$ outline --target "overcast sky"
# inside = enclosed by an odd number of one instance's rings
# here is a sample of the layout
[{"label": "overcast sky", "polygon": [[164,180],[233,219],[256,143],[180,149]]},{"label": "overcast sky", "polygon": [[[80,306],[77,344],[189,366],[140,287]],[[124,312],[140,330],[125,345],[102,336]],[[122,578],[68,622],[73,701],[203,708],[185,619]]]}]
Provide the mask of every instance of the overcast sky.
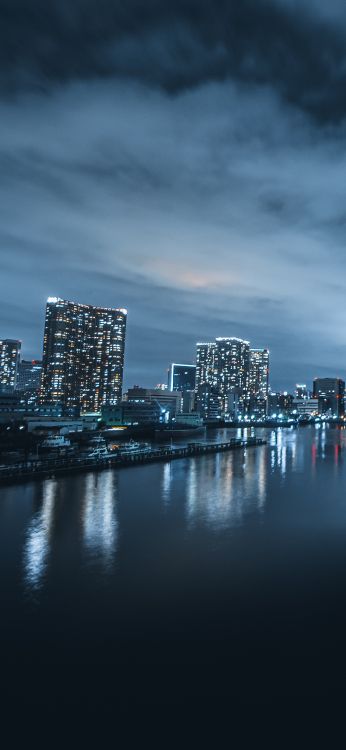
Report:
[{"label": "overcast sky", "polygon": [[339,0],[173,0],[29,0],[0,0],[0,175],[0,337],[22,338],[25,358],[41,355],[46,296],[55,295],[85,303],[129,308],[125,383],[149,385],[165,380],[169,361],[194,361],[195,342],[221,336],[239,336],[271,349],[271,386],[292,389],[296,380],[310,382],[315,375],[346,375],[346,4]]}]

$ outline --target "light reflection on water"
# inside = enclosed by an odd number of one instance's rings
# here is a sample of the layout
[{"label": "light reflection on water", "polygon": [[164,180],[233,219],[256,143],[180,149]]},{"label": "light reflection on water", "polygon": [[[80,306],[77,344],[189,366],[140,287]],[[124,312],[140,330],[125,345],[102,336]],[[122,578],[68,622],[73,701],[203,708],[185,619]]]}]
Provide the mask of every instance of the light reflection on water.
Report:
[{"label": "light reflection on water", "polygon": [[[61,480],[49,480],[35,485],[36,501],[39,497],[39,506],[30,514],[22,554],[24,580],[26,587],[34,591],[40,590],[48,578],[49,566],[53,564],[52,547],[54,542],[58,548],[63,544],[55,531],[57,496],[59,492],[59,528],[69,532],[86,565],[96,565],[108,574],[114,570],[119,542],[118,506],[144,490],[144,498],[148,497],[142,483],[142,471],[146,471],[152,496],[157,504],[168,508],[174,503],[184,503],[184,522],[187,530],[192,532],[199,527],[209,528],[213,532],[246,523],[247,516],[255,514],[265,517],[267,499],[276,502],[278,484],[283,485],[295,474],[302,474],[302,492],[309,481],[315,484],[320,472],[327,471],[329,481],[338,476],[343,466],[343,452],[346,446],[346,433],[342,430],[330,430],[323,425],[320,429],[313,430],[309,428],[297,430],[280,429],[261,432],[267,440],[267,446],[234,451],[163,464],[151,467],[129,469],[122,476],[121,493],[118,484],[121,472],[109,471]],[[227,439],[227,431],[221,431],[214,438]],[[237,430],[236,437],[245,437],[245,430]]]},{"label": "light reflection on water", "polygon": [[24,577],[25,583],[33,590],[39,589],[42,584],[48,563],[51,539],[53,528],[54,510],[57,487],[57,482],[53,480],[47,480],[43,486],[43,494],[41,506],[32,519],[29,525],[24,545],[23,557]]},{"label": "light reflection on water", "polygon": [[107,471],[103,473],[86,475],[84,499],[82,503],[81,516],[83,540],[86,549],[90,556],[101,560],[105,567],[111,567],[115,556],[118,536],[118,522],[116,513],[117,493],[116,472]]},{"label": "light reflection on water", "polygon": [[186,512],[188,524],[190,528],[197,523],[203,523],[214,529],[222,528],[241,522],[244,514],[252,510],[262,511],[266,498],[266,473],[267,467],[265,449],[259,448],[254,450],[250,449],[243,452],[234,451],[227,454],[219,454],[201,462],[198,458],[190,460],[187,477],[187,503]]}]

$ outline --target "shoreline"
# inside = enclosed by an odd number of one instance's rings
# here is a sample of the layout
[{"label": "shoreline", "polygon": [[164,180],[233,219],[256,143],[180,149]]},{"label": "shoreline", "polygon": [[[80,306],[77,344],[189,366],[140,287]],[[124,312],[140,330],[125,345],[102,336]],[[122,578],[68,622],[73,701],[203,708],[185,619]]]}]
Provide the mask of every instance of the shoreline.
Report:
[{"label": "shoreline", "polygon": [[265,445],[267,441],[262,438],[250,437],[243,439],[231,439],[230,441],[214,443],[191,443],[186,446],[174,447],[153,448],[149,451],[98,459],[73,458],[69,459],[62,458],[37,462],[30,466],[25,463],[0,468],[0,485],[10,485],[29,481],[33,479],[41,479],[93,471],[102,471],[106,469],[122,468],[126,467],[193,457],[239,449],[245,449],[249,447],[256,447]]}]

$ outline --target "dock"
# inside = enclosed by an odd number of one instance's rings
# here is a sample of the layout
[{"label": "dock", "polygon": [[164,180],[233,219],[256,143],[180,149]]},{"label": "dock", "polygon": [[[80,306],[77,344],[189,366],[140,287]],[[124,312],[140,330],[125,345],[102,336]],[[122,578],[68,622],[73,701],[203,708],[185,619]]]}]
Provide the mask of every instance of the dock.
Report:
[{"label": "dock", "polygon": [[93,471],[101,471],[107,469],[122,468],[159,462],[165,462],[174,460],[201,456],[234,450],[240,450],[263,445],[267,443],[263,438],[249,437],[245,439],[232,439],[228,441],[208,443],[204,442],[189,443],[188,445],[175,447],[170,446],[154,447],[147,451],[130,452],[103,458],[91,459],[77,456],[41,459],[0,467],[0,484],[13,484],[19,482],[24,482],[34,479],[54,478],[60,476]]}]

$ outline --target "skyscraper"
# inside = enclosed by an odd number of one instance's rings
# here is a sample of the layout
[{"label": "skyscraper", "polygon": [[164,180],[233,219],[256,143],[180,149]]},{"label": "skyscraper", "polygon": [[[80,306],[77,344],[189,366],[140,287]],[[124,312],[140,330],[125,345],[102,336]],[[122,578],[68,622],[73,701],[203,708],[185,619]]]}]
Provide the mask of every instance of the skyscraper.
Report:
[{"label": "skyscraper", "polygon": [[191,364],[182,364],[172,363],[170,366],[168,376],[168,387],[170,391],[179,391],[183,393],[187,391],[194,391],[196,379],[196,366]]},{"label": "skyscraper", "polygon": [[250,348],[250,364],[249,387],[250,396],[267,400],[268,396],[269,378],[269,349],[260,349]]},{"label": "skyscraper", "polygon": [[98,411],[105,405],[116,405],[121,401],[127,312],[125,309],[104,308],[79,304],[50,296],[47,301],[44,337],[41,400],[46,403],[61,403],[66,410]]},{"label": "skyscraper", "polygon": [[235,337],[221,337],[216,339],[217,352],[216,356],[217,364],[217,370],[218,386],[222,399],[224,412],[227,412],[228,399],[228,395],[230,391],[236,388],[239,394],[240,403],[244,405],[249,393],[250,355],[250,349],[249,342]]},{"label": "skyscraper", "polygon": [[206,384],[213,386],[217,386],[217,377],[216,354],[216,342],[211,343],[197,343],[196,368],[196,378],[195,387],[197,391],[200,386]]},{"label": "skyscraper", "polygon": [[0,390],[4,392],[10,392],[15,389],[17,381],[18,367],[21,347],[21,343],[19,340],[5,339],[0,339]]},{"label": "skyscraper", "polygon": [[202,396],[205,402],[205,385],[209,386],[213,393],[219,395],[220,410],[224,413],[228,412],[228,394],[236,388],[240,406],[243,409],[249,392],[250,349],[249,342],[233,337],[219,337],[212,343],[197,343],[196,382],[197,405]]}]

